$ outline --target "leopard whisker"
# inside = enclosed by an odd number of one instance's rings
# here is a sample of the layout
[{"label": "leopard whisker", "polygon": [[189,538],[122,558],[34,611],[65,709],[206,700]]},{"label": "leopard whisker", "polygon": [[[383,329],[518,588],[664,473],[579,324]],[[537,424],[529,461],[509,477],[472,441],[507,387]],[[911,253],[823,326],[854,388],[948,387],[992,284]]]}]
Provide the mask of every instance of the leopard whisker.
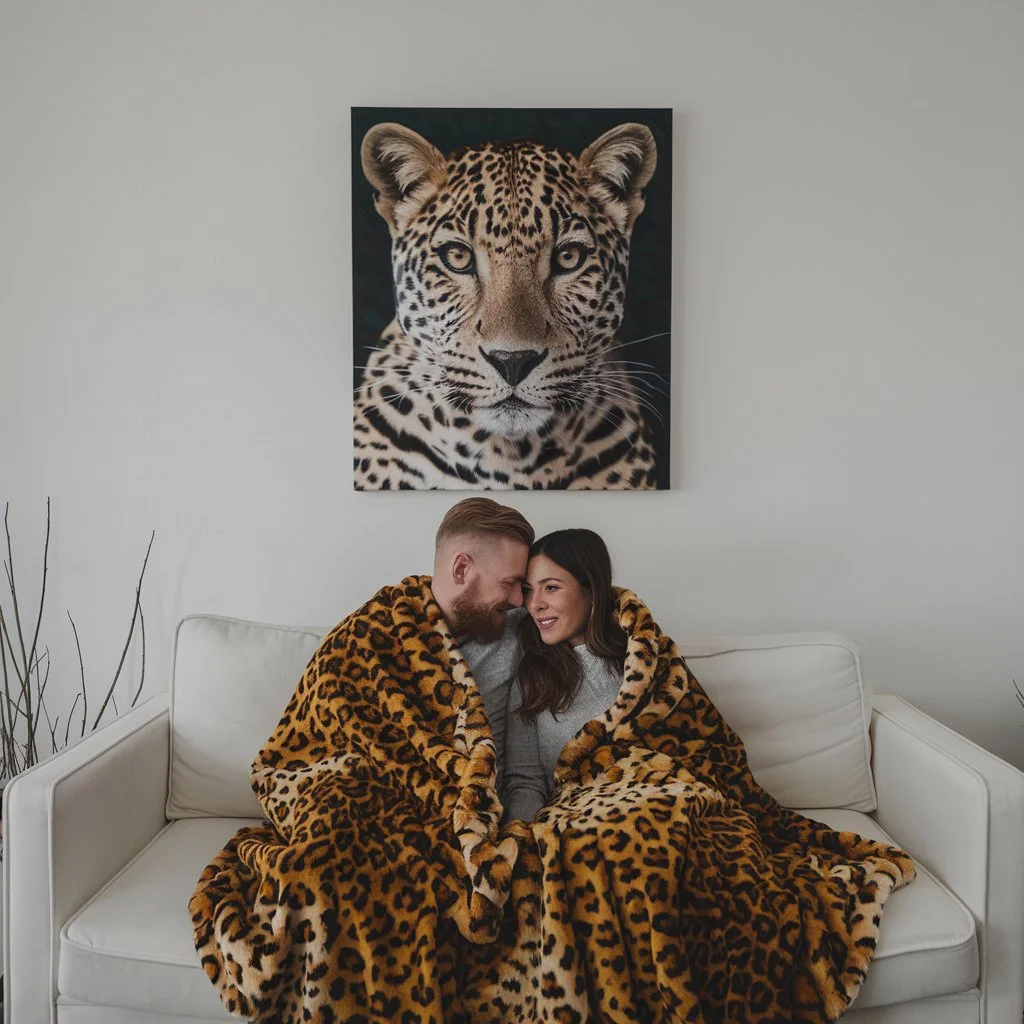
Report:
[{"label": "leopard whisker", "polygon": [[[635,449],[636,445],[632,438],[627,434],[623,428],[623,424],[625,417],[623,419],[613,425],[614,429],[622,436],[631,449]],[[639,424],[632,420],[630,420],[631,424],[634,428],[640,428],[642,432],[642,424]]]},{"label": "leopard whisker", "polygon": [[601,364],[605,366],[635,366],[644,367],[657,372],[658,368],[655,364],[647,362],[632,360],[606,360]]},{"label": "leopard whisker", "polygon": [[374,379],[354,389],[354,393],[358,394],[371,388],[387,386],[396,389],[401,389],[401,394],[422,394],[427,392],[432,382],[425,382],[421,385],[413,384],[406,376],[398,380],[386,375]]},{"label": "leopard whisker", "polygon": [[443,397],[446,402],[458,411],[467,413],[471,410],[472,404],[471,398],[458,390],[453,386],[449,386]]},{"label": "leopard whisker", "polygon": [[668,378],[662,373],[655,369],[621,369],[605,364],[599,368],[599,373],[626,377],[652,377],[667,382]]},{"label": "leopard whisker", "polygon": [[670,382],[664,375],[654,370],[628,369],[620,368],[606,364],[602,364],[594,368],[593,375],[594,379],[614,379],[620,381],[627,381],[637,386],[660,391],[664,394],[669,394],[668,390],[663,390],[657,385],[666,385]]},{"label": "leopard whisker", "polygon": [[604,375],[604,379],[614,380],[620,383],[627,382],[639,391],[643,390],[651,396],[655,393],[668,397],[670,393],[668,389],[660,386],[663,381],[660,375],[653,375],[655,380],[648,380],[630,373],[614,374]]},{"label": "leopard whisker", "polygon": [[671,331],[664,331],[649,335],[643,338],[636,339],[625,342],[615,342],[617,343],[607,350],[611,352],[643,343],[662,337],[670,336]]},{"label": "leopard whisker", "polygon": [[645,397],[620,385],[603,381],[590,381],[587,385],[587,393],[589,397],[603,397],[627,401],[632,401],[641,408],[647,411],[657,420],[660,425],[664,426],[664,421],[658,409]]}]

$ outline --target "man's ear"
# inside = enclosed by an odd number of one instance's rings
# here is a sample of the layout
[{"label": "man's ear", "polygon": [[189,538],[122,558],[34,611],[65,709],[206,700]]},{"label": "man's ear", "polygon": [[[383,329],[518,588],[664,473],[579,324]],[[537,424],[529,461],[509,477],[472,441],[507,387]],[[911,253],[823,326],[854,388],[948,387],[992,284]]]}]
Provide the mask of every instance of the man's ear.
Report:
[{"label": "man's ear", "polygon": [[393,123],[379,123],[368,130],[361,143],[361,161],[364,174],[375,190],[374,206],[388,224],[393,234],[403,231],[409,218],[439,187],[446,175],[446,160],[439,150],[417,133],[402,125]]},{"label": "man's ear", "polygon": [[452,576],[457,585],[464,586],[467,582],[474,565],[472,557],[467,552],[458,552],[454,557],[452,564]]},{"label": "man's ear", "polygon": [[628,235],[645,205],[643,191],[654,173],[657,161],[657,148],[653,134],[647,126],[636,123],[626,123],[611,129],[584,150],[579,157],[580,170],[587,182],[589,192],[599,200],[615,221],[620,231]]}]

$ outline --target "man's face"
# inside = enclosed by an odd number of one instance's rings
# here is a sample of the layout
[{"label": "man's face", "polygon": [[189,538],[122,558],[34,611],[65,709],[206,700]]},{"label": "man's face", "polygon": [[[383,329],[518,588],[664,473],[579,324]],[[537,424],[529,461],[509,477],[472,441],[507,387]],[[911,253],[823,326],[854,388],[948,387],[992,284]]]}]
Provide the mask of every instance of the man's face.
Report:
[{"label": "man's face", "polygon": [[467,636],[484,644],[496,641],[504,630],[506,612],[522,604],[521,586],[525,571],[528,552],[527,545],[509,538],[502,538],[479,551],[468,573],[466,582],[452,603],[450,628],[457,637]]}]

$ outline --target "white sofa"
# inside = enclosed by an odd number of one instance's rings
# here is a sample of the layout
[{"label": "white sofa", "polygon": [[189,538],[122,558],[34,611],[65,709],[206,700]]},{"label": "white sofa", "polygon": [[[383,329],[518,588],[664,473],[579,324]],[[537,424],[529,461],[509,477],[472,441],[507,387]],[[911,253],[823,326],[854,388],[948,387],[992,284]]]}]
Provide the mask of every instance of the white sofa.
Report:
[{"label": "white sofa", "polygon": [[[176,632],[171,689],[16,779],[6,790],[4,880],[5,1021],[9,1024],[173,1024],[230,1020],[196,960],[186,906],[199,873],[237,828],[260,815],[248,782],[248,765],[276,723],[323,631],[281,628],[206,616],[185,618]],[[847,1019],[856,1024],[1021,1024],[1024,995],[1024,775],[893,696],[870,696],[856,647],[839,635],[803,634],[684,643],[690,666],[746,743],[754,775],[778,799],[834,826],[896,841],[918,859],[919,878],[890,898],[872,971]]]}]

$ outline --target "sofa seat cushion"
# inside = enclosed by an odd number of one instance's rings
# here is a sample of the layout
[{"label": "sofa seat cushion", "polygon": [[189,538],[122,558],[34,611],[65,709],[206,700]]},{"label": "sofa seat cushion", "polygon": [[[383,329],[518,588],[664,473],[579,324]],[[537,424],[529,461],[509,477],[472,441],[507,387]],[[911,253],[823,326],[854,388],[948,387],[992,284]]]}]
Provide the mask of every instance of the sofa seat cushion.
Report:
[{"label": "sofa seat cushion", "polygon": [[[891,894],[884,908],[876,953],[863,987],[852,1008],[856,1010],[964,992],[973,988],[979,981],[979,953],[974,918],[968,909],[940,882],[918,862],[916,878],[907,886]],[[800,812],[837,830],[855,832],[865,837],[898,845],[898,841],[887,833],[868,815],[851,810],[819,809]]]},{"label": "sofa seat cushion", "polygon": [[[230,1020],[196,956],[187,904],[200,873],[240,826],[255,823],[247,819],[200,818],[175,820],[63,927],[60,943],[58,989],[62,1000],[219,1020]],[[907,887],[894,893],[886,906],[875,961],[854,1008],[859,1009],[967,991],[978,981],[978,950],[973,918],[963,905],[920,865],[918,877]],[[823,809],[808,815],[833,827],[892,842],[869,816],[856,811]]]},{"label": "sofa seat cushion", "polygon": [[250,819],[202,818],[174,821],[68,921],[61,932],[58,971],[58,991],[62,1000],[217,1020],[231,1020],[199,962],[192,937],[192,926],[186,906],[202,871],[241,826],[260,823]]}]

